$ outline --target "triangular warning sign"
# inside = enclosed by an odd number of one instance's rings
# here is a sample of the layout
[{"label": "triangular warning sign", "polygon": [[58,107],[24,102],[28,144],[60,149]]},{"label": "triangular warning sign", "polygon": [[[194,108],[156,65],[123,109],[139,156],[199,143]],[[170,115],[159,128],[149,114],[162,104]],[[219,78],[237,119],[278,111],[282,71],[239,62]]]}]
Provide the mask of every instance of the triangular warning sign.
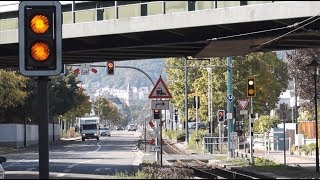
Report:
[{"label": "triangular warning sign", "polygon": [[172,98],[172,97],[169,91],[161,77],[161,75],[159,78],[148,97],[149,99],[152,98]]},{"label": "triangular warning sign", "polygon": [[248,100],[237,100],[241,109],[243,110],[246,109],[248,102]]}]

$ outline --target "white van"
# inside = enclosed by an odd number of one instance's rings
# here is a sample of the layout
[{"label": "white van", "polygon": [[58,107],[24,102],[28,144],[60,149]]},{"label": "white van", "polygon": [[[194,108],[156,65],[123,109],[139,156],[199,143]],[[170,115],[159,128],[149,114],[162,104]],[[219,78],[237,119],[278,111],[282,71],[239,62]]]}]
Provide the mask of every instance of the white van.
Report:
[{"label": "white van", "polygon": [[100,131],[99,122],[100,122],[99,117],[81,117],[79,120],[80,129],[80,133],[82,137],[82,141],[85,141],[85,139],[95,139],[99,140],[100,135]]}]

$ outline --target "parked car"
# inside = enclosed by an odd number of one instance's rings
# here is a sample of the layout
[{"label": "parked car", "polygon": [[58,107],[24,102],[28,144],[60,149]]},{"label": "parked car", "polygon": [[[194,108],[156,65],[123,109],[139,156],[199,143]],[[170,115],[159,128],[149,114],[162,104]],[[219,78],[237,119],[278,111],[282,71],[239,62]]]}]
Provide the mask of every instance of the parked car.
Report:
[{"label": "parked car", "polygon": [[5,162],[6,162],[6,158],[4,157],[0,157],[0,179],[4,179],[5,177],[5,172],[2,166],[2,163]]},{"label": "parked car", "polygon": [[116,130],[124,130],[124,127],[120,125],[118,125],[117,127],[116,125]]},{"label": "parked car", "polygon": [[[198,130],[206,130],[206,125],[204,123],[198,122]],[[196,129],[196,122],[192,122],[188,124],[189,129]]]},{"label": "parked car", "polygon": [[129,124],[128,127],[128,131],[136,131],[137,129],[135,125],[133,124]]},{"label": "parked car", "polygon": [[111,133],[109,128],[107,127],[103,127],[101,128],[100,129],[100,135],[102,136],[106,136],[104,135],[108,136],[111,136]]}]

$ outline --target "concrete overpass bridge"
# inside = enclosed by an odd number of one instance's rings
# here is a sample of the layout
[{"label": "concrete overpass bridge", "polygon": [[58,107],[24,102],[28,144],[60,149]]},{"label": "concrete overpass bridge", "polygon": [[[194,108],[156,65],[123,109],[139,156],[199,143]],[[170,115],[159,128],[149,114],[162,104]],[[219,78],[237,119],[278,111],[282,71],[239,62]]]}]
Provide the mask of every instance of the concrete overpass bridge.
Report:
[{"label": "concrete overpass bridge", "polygon": [[[320,25],[319,21],[320,9],[320,2],[314,1],[210,1],[93,1],[70,1],[62,2],[63,14],[63,25],[62,29],[63,41],[63,50],[62,55],[64,64],[103,62],[110,59],[114,61],[156,58],[189,56],[198,57],[211,57],[243,55],[249,52],[262,51],[285,50],[303,48],[311,48],[320,47]],[[18,2],[8,5],[0,5],[0,67],[18,67]]]}]

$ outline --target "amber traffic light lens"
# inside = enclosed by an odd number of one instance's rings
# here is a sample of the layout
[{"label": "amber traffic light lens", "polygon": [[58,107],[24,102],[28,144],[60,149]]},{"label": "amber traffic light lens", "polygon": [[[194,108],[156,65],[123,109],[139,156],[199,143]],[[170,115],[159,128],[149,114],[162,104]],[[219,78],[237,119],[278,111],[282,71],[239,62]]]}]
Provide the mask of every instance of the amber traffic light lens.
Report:
[{"label": "amber traffic light lens", "polygon": [[108,63],[108,67],[111,68],[113,68],[113,63]]},{"label": "amber traffic light lens", "polygon": [[249,89],[248,93],[251,95],[252,94],[254,94],[254,90],[253,89]]},{"label": "amber traffic light lens", "polygon": [[38,15],[40,14],[33,16],[33,18],[31,20],[31,24],[30,24],[32,31],[38,34],[42,34],[46,32],[49,28],[49,21],[47,17],[43,15]]},{"label": "amber traffic light lens", "polygon": [[44,61],[48,59],[50,53],[50,49],[49,49],[48,45],[42,42],[36,42],[31,48],[31,55],[34,60],[39,61]]}]

